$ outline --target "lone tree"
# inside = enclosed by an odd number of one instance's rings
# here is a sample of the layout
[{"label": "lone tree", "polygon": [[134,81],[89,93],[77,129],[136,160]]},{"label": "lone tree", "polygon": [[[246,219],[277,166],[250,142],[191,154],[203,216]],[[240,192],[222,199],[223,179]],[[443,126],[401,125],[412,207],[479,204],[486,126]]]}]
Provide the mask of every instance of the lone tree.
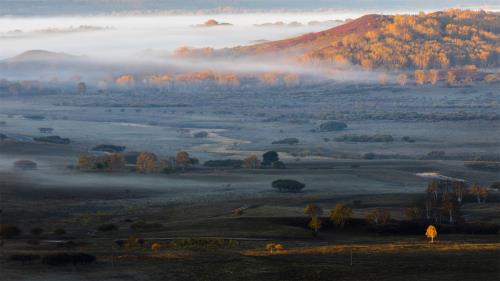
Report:
[{"label": "lone tree", "polygon": [[263,161],[262,159],[262,164],[263,166],[267,166],[272,164],[277,161],[279,161],[279,156],[277,152],[275,151],[268,151],[262,155]]},{"label": "lone tree", "polygon": [[434,241],[434,239],[437,235],[437,231],[436,229],[433,225],[429,225],[427,229],[425,234],[426,236],[426,237],[431,239],[431,243],[435,242]]},{"label": "lone tree", "polygon": [[272,187],[277,189],[281,192],[300,192],[306,186],[305,184],[295,180],[289,179],[280,179],[272,182]]},{"label": "lone tree", "polygon": [[346,205],[341,203],[340,203],[335,206],[335,208],[331,211],[330,216],[330,220],[336,224],[338,226],[342,228],[344,227],[346,221],[351,217],[352,213],[352,209]]},{"label": "lone tree", "polygon": [[136,166],[136,170],[139,172],[144,173],[148,173],[153,172],[156,168],[156,166],[157,158],[155,154],[148,152],[141,152],[137,158]]}]

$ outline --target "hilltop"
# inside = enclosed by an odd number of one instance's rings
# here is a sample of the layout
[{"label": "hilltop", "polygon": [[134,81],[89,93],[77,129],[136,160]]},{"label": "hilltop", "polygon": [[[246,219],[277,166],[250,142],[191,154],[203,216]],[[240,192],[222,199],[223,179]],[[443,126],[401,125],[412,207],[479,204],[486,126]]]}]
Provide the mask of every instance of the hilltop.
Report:
[{"label": "hilltop", "polygon": [[[218,50],[202,49],[193,49],[188,53],[195,56],[233,57],[264,56],[314,64],[329,63],[355,65],[368,69],[443,69],[473,65],[479,68],[495,68],[499,66],[500,36],[500,13],[480,11],[458,10],[446,10],[448,11],[414,15],[366,15],[342,25],[320,32],[307,34],[293,38],[265,43]],[[186,49],[182,49],[182,55],[186,57]]]}]

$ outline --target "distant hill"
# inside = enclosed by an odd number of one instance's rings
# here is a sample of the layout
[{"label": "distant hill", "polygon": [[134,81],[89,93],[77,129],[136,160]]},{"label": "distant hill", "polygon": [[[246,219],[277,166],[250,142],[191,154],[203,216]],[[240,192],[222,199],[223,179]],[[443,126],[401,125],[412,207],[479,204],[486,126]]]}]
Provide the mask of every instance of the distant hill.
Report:
[{"label": "distant hill", "polygon": [[74,60],[83,58],[85,57],[72,55],[64,53],[60,53],[52,52],[44,50],[29,50],[4,61],[9,63],[24,62],[28,62],[43,61],[47,62],[62,61]]},{"label": "distant hill", "polygon": [[497,68],[499,64],[500,40],[500,13],[492,12],[461,10],[447,10],[449,11],[415,15],[367,15],[339,26],[320,32],[307,34],[293,38],[265,43],[218,50],[200,52],[196,49],[191,50],[193,55],[208,55],[218,57],[236,57],[259,56],[278,58],[306,63],[329,63],[357,65],[367,69],[443,69],[473,65],[480,68]]}]

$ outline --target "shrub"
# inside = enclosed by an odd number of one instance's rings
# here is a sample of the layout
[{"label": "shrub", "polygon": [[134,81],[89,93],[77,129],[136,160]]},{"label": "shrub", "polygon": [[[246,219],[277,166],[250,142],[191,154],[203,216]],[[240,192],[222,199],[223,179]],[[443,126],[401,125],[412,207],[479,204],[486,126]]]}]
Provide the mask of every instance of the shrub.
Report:
[{"label": "shrub", "polygon": [[199,131],[201,132],[194,133],[193,136],[195,138],[207,138],[209,134],[205,131]]},{"label": "shrub", "polygon": [[46,255],[42,259],[42,263],[53,266],[58,266],[71,264],[75,265],[80,264],[88,264],[92,263],[96,261],[96,257],[93,255],[85,253],[55,253]]},{"label": "shrub", "polygon": [[162,224],[158,223],[147,223],[143,221],[139,221],[130,225],[130,228],[134,230],[150,230],[157,229],[162,227]]},{"label": "shrub", "polygon": [[70,143],[70,139],[68,138],[63,138],[59,136],[49,136],[45,137],[36,137],[32,140],[39,142],[43,142],[57,144],[68,144]]},{"label": "shrub", "polygon": [[289,179],[280,179],[272,182],[272,187],[277,189],[281,192],[299,192],[304,188],[307,186],[305,184],[295,180]]},{"label": "shrub", "polygon": [[43,233],[43,229],[39,227],[35,227],[31,229],[30,232],[32,234],[37,236],[42,234]]},{"label": "shrub", "polygon": [[360,135],[348,134],[350,135],[345,135],[337,137],[334,140],[338,142],[390,142],[394,141],[394,138],[390,135]]},{"label": "shrub", "polygon": [[127,148],[124,146],[113,145],[107,144],[100,144],[102,145],[98,145],[92,148],[92,150],[97,151],[99,151],[111,153],[118,153],[122,152]]},{"label": "shrub", "polygon": [[40,257],[39,255],[31,254],[13,254],[9,256],[9,260],[11,261],[24,263],[28,263],[38,259],[40,259]]},{"label": "shrub", "polygon": [[300,141],[296,138],[286,138],[281,140],[275,141],[273,141],[272,144],[281,144],[292,145],[300,143],[298,142]]},{"label": "shrub", "polygon": [[243,160],[236,160],[230,159],[227,159],[223,160],[210,160],[205,162],[203,166],[216,168],[218,167],[231,168],[241,168],[243,164]]},{"label": "shrub", "polygon": [[114,242],[117,246],[121,248],[125,245],[126,241],[124,240],[118,239],[120,240],[115,240]]},{"label": "shrub", "polygon": [[285,166],[284,162],[280,161],[276,161],[272,163],[272,168],[277,169],[286,169],[286,164]]},{"label": "shrub", "polygon": [[114,231],[118,230],[118,226],[114,224],[108,223],[110,224],[103,224],[98,227],[98,230],[102,232],[107,232]]},{"label": "shrub", "polygon": [[14,163],[14,168],[20,170],[36,170],[37,168],[37,163],[33,161],[29,160],[19,160],[15,162]]},{"label": "shrub", "polygon": [[333,121],[330,121],[320,124],[319,130],[322,132],[337,131],[343,130],[343,129],[347,128],[347,124],[346,124],[342,122]]},{"label": "shrub", "polygon": [[21,230],[16,226],[12,225],[0,225],[0,236],[7,239],[12,238],[21,234]]},{"label": "shrub", "polygon": [[56,228],[58,229],[55,229],[53,233],[56,235],[62,235],[66,234],[66,233],[65,229],[61,228]]}]

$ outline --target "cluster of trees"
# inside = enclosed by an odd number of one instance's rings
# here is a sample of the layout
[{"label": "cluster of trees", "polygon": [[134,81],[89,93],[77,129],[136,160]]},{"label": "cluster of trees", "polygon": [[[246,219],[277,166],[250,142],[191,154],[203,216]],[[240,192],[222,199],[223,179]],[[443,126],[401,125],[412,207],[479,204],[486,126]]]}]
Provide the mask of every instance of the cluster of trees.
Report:
[{"label": "cluster of trees", "polygon": [[311,60],[332,61],[339,63],[349,63],[362,66],[367,69],[383,68],[390,69],[445,69],[467,65],[474,65],[478,67],[490,67],[494,68],[498,66],[498,46],[500,17],[496,12],[449,10],[444,12],[437,12],[428,14],[387,16],[381,17],[381,24],[365,33],[353,33],[340,37],[332,42],[330,47],[324,48],[307,53],[303,56],[302,60],[307,61]]},{"label": "cluster of trees", "polygon": [[[339,202],[330,212],[329,218],[331,222],[332,222],[339,227],[343,228],[346,222],[351,218],[352,214],[352,209],[346,205]],[[322,216],[324,212],[322,208],[315,204],[309,204],[305,207],[304,212],[310,219],[310,220],[307,226],[313,230],[314,235],[318,235],[317,234],[322,225],[322,221],[320,217]]]},{"label": "cluster of trees", "polygon": [[211,85],[222,87],[238,87],[243,83],[248,83],[259,84],[265,86],[285,86],[289,87],[298,85],[300,82],[300,76],[294,73],[280,72],[275,72],[271,71],[262,73],[245,74],[211,71],[213,70],[202,70],[193,72],[181,73],[176,75],[172,74],[157,74],[145,77],[137,77],[131,74],[125,74],[115,78],[114,83],[119,86],[132,86],[140,84],[146,86],[181,86],[187,83],[192,84],[208,83]]},{"label": "cluster of trees", "polygon": [[465,182],[450,180],[434,180],[429,183],[425,191],[425,197],[423,202],[414,207],[406,209],[406,216],[412,220],[423,220],[427,222],[439,223],[440,224],[444,222],[451,224],[461,223],[463,220],[461,212],[462,205],[466,196],[471,195],[477,203],[485,203],[489,193],[489,188],[474,184],[470,188]]},{"label": "cluster of trees", "polygon": [[[135,170],[140,173],[151,173],[155,172],[168,173],[174,172],[178,169],[184,170],[191,165],[199,164],[199,160],[195,158],[191,158],[187,152],[183,151],[179,151],[174,158],[163,159],[159,160],[155,154],[150,152],[142,152],[137,155],[135,163]],[[91,170],[114,171],[123,171],[126,167],[127,162],[125,156],[121,153],[111,153],[109,154],[96,156],[94,155],[82,155],[79,159],[79,166],[81,170]]]}]

